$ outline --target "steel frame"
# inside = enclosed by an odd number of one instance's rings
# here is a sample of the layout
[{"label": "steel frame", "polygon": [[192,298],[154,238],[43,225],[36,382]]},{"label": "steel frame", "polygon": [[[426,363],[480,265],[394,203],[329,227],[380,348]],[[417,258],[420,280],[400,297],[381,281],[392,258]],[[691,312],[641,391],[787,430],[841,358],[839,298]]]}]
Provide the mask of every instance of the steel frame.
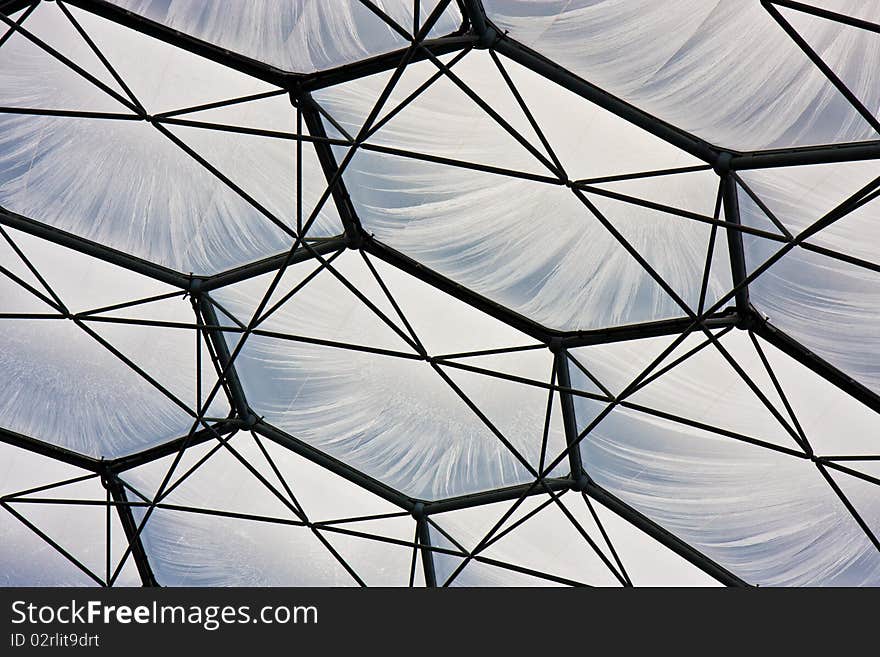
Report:
[{"label": "steel frame", "polygon": [[[107,508],[115,506],[144,587],[157,585],[141,535],[146,518],[138,525],[132,513],[132,506],[162,507],[161,496],[151,501],[129,487],[119,475],[130,469],[205,442],[219,441],[217,448],[235,449],[227,441],[239,431],[251,431],[288,449],[392,503],[416,520],[416,536],[408,546],[421,554],[426,585],[439,586],[433,555],[450,554],[499,565],[480,555],[480,547],[491,543],[494,529],[475,551],[432,546],[432,532],[441,531],[432,518],[453,511],[496,502],[515,501],[514,508],[530,495],[549,495],[548,505],[570,490],[597,501],[723,584],[741,586],[747,583],[593,481],[578,446],[596,422],[581,430],[575,415],[574,396],[585,394],[571,386],[572,348],[667,335],[685,336],[702,332],[720,350],[715,333],[738,328],[766,341],[880,414],[880,395],[828,363],[766,320],[749,300],[749,284],[774,262],[748,272],[743,251],[743,233],[761,233],[739,222],[737,170],[880,159],[880,141],[749,152],[726,151],[653,116],[564,69],[496,28],[478,0],[458,2],[464,22],[456,33],[427,40],[425,27],[412,36],[367,0],[361,2],[412,41],[410,47],[316,73],[304,74],[281,70],[173,30],[103,0],[58,0],[58,4],[74,6],[274,85],[289,96],[308,133],[284,134],[193,122],[171,115],[149,116],[132,96],[133,116],[0,108],[2,112],[66,115],[97,119],[147,121],[161,130],[172,124],[261,134],[313,145],[329,187],[306,226],[329,197],[342,220],[344,233],[334,238],[302,239],[308,229],[298,225],[291,251],[209,276],[179,272],[0,208],[0,227],[7,226],[151,278],[190,294],[196,319],[192,329],[205,336],[219,374],[219,384],[231,402],[232,415],[225,419],[207,419],[198,408],[190,434],[141,452],[105,461],[0,428],[0,442],[56,459],[99,476],[108,493]],[[344,181],[349,158],[337,163],[333,145],[382,152],[570,187],[590,208],[584,193],[602,193],[593,181],[568,181],[558,162],[550,163],[553,175],[539,176],[364,144],[367,133],[343,139],[328,137],[325,112],[311,96],[313,91],[387,70],[399,74],[409,62],[430,61],[438,67],[437,77],[456,78],[438,56],[487,48],[503,72],[496,55],[503,55],[703,161],[718,174],[725,219],[697,216],[653,203],[658,210],[713,224],[726,230],[735,289],[710,308],[694,313],[684,306],[684,317],[590,331],[560,331],[542,325],[449,279],[378,240],[363,229]],[[526,382],[548,389],[551,404],[558,393],[568,449],[556,460],[568,462],[569,476],[549,477],[554,463],[535,472],[535,482],[441,500],[413,499],[264,421],[249,405],[234,363],[244,337],[261,332],[255,319],[239,327],[222,324],[210,291],[263,274],[275,273],[275,283],[290,265],[311,261],[332,272],[332,259],[346,248],[358,250],[366,261],[376,257],[522,332],[538,343],[527,348],[549,348],[555,361],[551,382]],[[762,0],[763,5],[776,20],[781,20],[775,4],[880,33],[879,26],[786,0]],[[837,457],[814,456],[807,443],[803,454],[793,451],[791,455],[813,460],[872,540],[878,542],[829,476],[826,467],[852,473]],[[849,262],[851,257],[806,243],[806,236],[763,235],[782,243],[777,259],[794,247],[809,248]],[[0,18],[10,31],[21,29],[9,16],[34,6],[38,0],[0,1]],[[440,365],[455,366],[454,356],[428,357],[414,333],[411,342],[419,355],[441,373]],[[876,195],[877,183],[833,216],[824,218],[826,225]],[[625,586],[631,583],[607,535],[603,536],[617,563],[608,565]],[[290,524],[302,524],[316,532],[348,530],[306,520],[304,514]],[[617,405],[657,413],[606,392],[610,410]],[[829,73],[819,57],[786,28],[822,72]],[[73,316],[61,306],[60,317],[87,324],[95,318]],[[12,513],[10,503],[24,501],[19,494],[0,498],[0,504]],[[830,77],[849,100],[862,107],[839,79]],[[651,367],[624,392],[630,393],[645,383]],[[761,441],[727,432],[730,437],[757,444]],[[229,336],[242,335],[238,347],[230,348]],[[361,579],[333,552],[360,584]],[[434,19],[446,4],[444,0],[432,14]],[[880,272],[875,263],[859,263]],[[338,342],[329,346],[355,348]],[[591,546],[604,556],[584,532]]]}]

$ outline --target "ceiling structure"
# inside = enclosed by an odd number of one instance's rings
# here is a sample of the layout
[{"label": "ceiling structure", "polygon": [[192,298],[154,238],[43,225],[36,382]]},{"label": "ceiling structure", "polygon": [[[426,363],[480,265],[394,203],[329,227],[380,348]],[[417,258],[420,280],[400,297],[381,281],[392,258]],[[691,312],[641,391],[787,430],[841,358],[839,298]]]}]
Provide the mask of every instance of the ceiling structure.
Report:
[{"label": "ceiling structure", "polygon": [[5,585],[877,585],[880,581],[880,84],[880,8],[855,0],[701,2],[694,0],[388,0],[221,2],[217,0],[0,0],[0,237],[0,557]]}]

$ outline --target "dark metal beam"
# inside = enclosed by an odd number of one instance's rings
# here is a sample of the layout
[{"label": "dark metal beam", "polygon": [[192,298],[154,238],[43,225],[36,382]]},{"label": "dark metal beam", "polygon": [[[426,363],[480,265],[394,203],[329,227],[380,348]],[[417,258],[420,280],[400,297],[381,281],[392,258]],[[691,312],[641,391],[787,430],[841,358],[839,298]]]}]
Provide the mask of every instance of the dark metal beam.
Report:
[{"label": "dark metal beam", "polygon": [[216,45],[204,41],[146,18],[105,0],[64,0],[67,4],[76,6],[84,10],[182,49],[248,75],[283,88],[290,88],[301,76],[283,71],[275,67],[258,61]]},{"label": "dark metal beam", "polygon": [[108,460],[103,462],[105,471],[117,474],[179,452],[184,445],[188,448],[210,441],[215,440],[217,435],[227,435],[238,429],[244,428],[244,423],[236,419],[230,419],[225,421],[212,424],[208,427],[163,443],[154,447],[128,455]]},{"label": "dark metal beam", "polygon": [[734,153],[729,164],[731,170],[743,170],[831,163],[880,159],[880,140],[872,141],[783,149],[777,149],[739,153]]},{"label": "dark metal beam", "polygon": [[217,356],[218,362],[218,375],[223,377],[223,384],[230,396],[235,413],[243,420],[247,420],[251,414],[244,391],[233,363],[224,332],[213,327],[221,326],[214,306],[207,292],[196,296],[197,306],[208,328],[204,329]]},{"label": "dark metal beam", "polygon": [[[363,250],[412,276],[477,309],[545,344],[558,343],[561,348],[568,348],[676,334],[692,326],[693,320],[686,317],[647,322],[630,325],[580,331],[563,331],[547,328],[507,307],[495,302],[448,278],[400,252],[368,235],[364,235],[362,245]],[[735,308],[729,308],[712,315],[705,320],[707,328],[723,328],[736,324],[739,320]]]},{"label": "dark metal beam", "polygon": [[426,586],[427,588],[437,588],[437,580],[433,552],[431,549],[432,545],[429,526],[425,517],[417,518],[418,541],[421,546],[421,556]]},{"label": "dark metal beam", "polygon": [[769,0],[761,0],[761,4],[774,21],[784,30],[789,37],[814,65],[861,116],[865,122],[876,132],[880,132],[880,123],[872,110],[866,107],[858,97],[824,60],[820,54],[814,50],[804,37],[798,32]]},{"label": "dark metal beam", "polygon": [[[554,365],[560,389],[559,393],[563,423],[567,446],[570,447],[577,442],[579,434],[576,417],[573,398],[568,389],[572,388],[569,367],[569,359],[565,350],[557,347],[554,354]],[[584,473],[580,447],[576,446],[568,451],[571,476],[574,480],[578,480]]]},{"label": "dark metal beam", "polygon": [[700,552],[629,505],[590,480],[583,492],[649,536],[723,584],[730,586],[745,587],[749,584],[716,562]]},{"label": "dark metal beam", "polygon": [[0,207],[0,223],[7,226],[104,261],[182,289],[189,289],[191,278],[187,275],[87,239],[12,212]]},{"label": "dark metal beam", "polygon": [[[736,178],[728,169],[721,172],[721,190],[725,219],[730,226],[726,228],[729,254],[732,276],[732,282],[734,286],[742,285],[736,290],[735,297],[737,312],[743,317],[749,313],[749,294],[748,285],[743,283],[747,278],[748,274],[746,264],[742,232],[734,228],[741,225]],[[730,158],[729,154],[725,161],[725,165],[729,164]]]},{"label": "dark metal beam", "polygon": [[[304,92],[310,92],[394,69],[398,66],[408,49],[400,49],[394,51],[308,75],[298,82],[295,89]],[[423,61],[429,58],[430,54],[437,57],[467,48],[475,44],[477,38],[468,34],[457,34],[422,41],[421,47],[411,55],[411,63]]]},{"label": "dark metal beam", "polygon": [[[746,582],[719,564],[680,539],[670,532],[615,496],[591,481],[582,479],[576,482],[569,478],[544,479],[547,488],[555,491],[575,488],[581,490],[595,500],[657,541],[723,584],[730,586],[749,586]],[[516,500],[524,495],[528,496],[546,494],[546,489],[532,484],[521,485],[436,501],[424,502],[424,514],[430,515],[465,509],[492,503]]]},{"label": "dark metal beam", "polygon": [[805,346],[765,319],[760,312],[753,310],[752,315],[751,328],[754,333],[852,397],[856,399],[874,411],[880,413],[880,395],[811,351]]},{"label": "dark metal beam", "polygon": [[412,511],[416,501],[412,498],[365,474],[345,463],[261,420],[252,427],[253,431],[294,452],[314,463],[323,467],[337,475],[369,491],[407,511]]},{"label": "dark metal beam", "polygon": [[439,274],[406,255],[382,243],[368,235],[364,235],[362,246],[363,250],[414,277],[464,302],[542,342],[547,342],[549,332],[534,321],[480,295],[466,287]]},{"label": "dark metal beam", "polygon": [[300,246],[295,252],[292,257],[286,252],[257,261],[207,277],[201,277],[200,291],[205,292],[243,281],[263,274],[276,271],[287,264],[292,265],[314,259],[316,254],[325,255],[338,251],[347,245],[347,239],[343,236],[315,239],[306,240],[311,249]]},{"label": "dark metal beam", "polygon": [[809,14],[839,23],[841,23],[857,28],[874,32],[880,34],[880,25],[854,17],[834,12],[818,7],[791,0],[769,0],[770,4],[786,7],[790,9]]},{"label": "dark metal beam", "polygon": [[102,482],[114,501],[117,512],[128,542],[131,548],[131,555],[135,563],[144,587],[157,587],[158,583],[151,568],[141,537],[138,531],[124,486],[115,474],[110,473],[102,477]]},{"label": "dark metal beam", "polygon": [[[569,349],[584,346],[597,345],[669,335],[676,335],[693,328],[694,322],[691,318],[682,317],[607,328],[565,333],[559,333],[559,341],[562,347]],[[709,329],[720,329],[736,325],[739,321],[739,317],[735,308],[731,307],[708,316],[703,323]]]},{"label": "dark metal beam", "polygon": [[[492,503],[517,500],[521,497],[546,494],[547,490],[533,482],[454,497],[432,501],[423,501],[425,514],[430,515],[471,508]],[[572,488],[575,482],[570,478],[545,478],[544,482],[550,490],[558,491]]]},{"label": "dark metal beam", "polygon": [[714,164],[719,156],[718,150],[704,140],[671,125],[618,98],[581,78],[494,28],[498,35],[498,40],[491,46],[498,52],[597,105],[606,109],[637,126],[707,163]]},{"label": "dark metal beam", "polygon": [[[358,245],[360,232],[360,224],[342,176],[338,175],[338,164],[330,144],[325,141],[316,141],[313,145],[320,164],[328,184],[333,183],[331,193],[339,214],[349,244]],[[299,105],[303,120],[310,135],[321,140],[327,139],[327,134],[319,110],[310,95],[304,94],[291,100]]]},{"label": "dark metal beam", "polygon": [[487,24],[485,11],[483,6],[481,0],[463,0],[462,4],[463,12],[470,25],[473,32],[478,35],[484,35],[487,29]]},{"label": "dark metal beam", "polygon": [[0,427],[0,443],[4,443],[44,456],[93,472],[101,472],[103,463],[98,459],[75,452],[63,447],[40,440]]},{"label": "dark metal beam", "polygon": [[39,0],[8,0],[4,2],[0,2],[0,13],[9,16],[37,2]]},{"label": "dark metal beam", "polygon": [[[127,10],[104,0],[65,0],[70,4],[132,29],[143,33],[232,69],[288,90],[312,91],[396,68],[407,48],[403,48],[314,73],[287,71],[199,39]],[[415,54],[411,61],[418,61],[428,58],[428,51],[437,56],[460,50],[474,43],[474,37],[459,31],[450,35],[424,40],[423,45],[425,49]]]}]

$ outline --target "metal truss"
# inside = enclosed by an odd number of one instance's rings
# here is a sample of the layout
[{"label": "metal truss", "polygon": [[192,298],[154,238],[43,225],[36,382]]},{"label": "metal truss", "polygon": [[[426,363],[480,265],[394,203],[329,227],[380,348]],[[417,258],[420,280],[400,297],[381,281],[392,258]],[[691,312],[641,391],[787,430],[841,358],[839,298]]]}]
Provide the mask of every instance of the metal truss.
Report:
[{"label": "metal truss", "polygon": [[[94,502],[118,513],[128,547],[119,565],[97,576],[14,509],[18,503],[65,503],[58,499],[33,499],[33,490],[0,497],[0,504],[101,585],[114,584],[127,558],[132,557],[144,586],[158,585],[141,536],[151,513],[157,508],[305,527],[311,530],[360,585],[364,581],[324,537],[337,533],[411,548],[413,584],[418,556],[427,586],[449,585],[471,560],[560,583],[581,584],[485,557],[485,549],[532,514],[502,529],[525,499],[540,495],[561,509],[624,587],[633,584],[592,506],[595,501],[724,584],[742,587],[748,583],[593,481],[579,446],[599,422],[617,407],[650,414],[813,462],[878,549],[878,539],[827,473],[829,469],[853,474],[844,457],[815,455],[789,406],[784,418],[725,351],[718,338],[732,329],[748,332],[775,382],[757,338],[763,339],[879,414],[880,395],[825,361],[762,316],[749,298],[749,284],[792,249],[806,249],[878,272],[880,266],[808,242],[809,238],[878,195],[877,180],[798,235],[767,232],[741,223],[738,200],[751,192],[736,172],[744,170],[880,158],[880,141],[749,152],[726,151],[655,117],[566,70],[496,28],[478,0],[458,2],[463,21],[458,31],[438,38],[426,37],[450,0],[441,0],[422,26],[402,27],[369,0],[360,2],[406,39],[409,47],[309,75],[282,70],[187,35],[102,0],[56,0],[59,7],[87,38],[66,5],[76,7],[273,85],[289,97],[300,127],[295,134],[188,120],[188,112],[253,100],[244,97],[151,117],[135,97],[116,96],[130,111],[129,115],[0,107],[0,112],[146,122],[168,137],[226,186],[260,210],[290,235],[291,250],[223,272],[207,275],[179,272],[0,207],[0,224],[165,283],[191,299],[194,322],[176,327],[193,331],[209,350],[219,381],[191,413],[192,430],[176,439],[140,452],[111,459],[100,459],[0,428],[0,441],[75,466],[101,481],[108,499]],[[567,449],[543,460],[538,468],[524,461],[534,479],[529,483],[440,500],[414,499],[265,421],[250,404],[234,363],[248,335],[260,335],[352,350],[370,350],[362,346],[302,336],[277,335],[259,327],[275,308],[267,305],[286,269],[308,261],[337,277],[387,324],[397,326],[334,269],[332,262],[346,248],[359,252],[408,329],[400,335],[415,349],[413,354],[372,349],[377,354],[426,361],[515,455],[519,456],[480,410],[445,374],[447,368],[460,368],[546,390],[549,406],[560,405]],[[377,239],[364,229],[346,186],[346,169],[358,149],[544,183],[569,189],[681,308],[681,317],[587,331],[563,331],[542,325],[458,283]],[[489,51],[553,160],[555,155],[503,67],[499,55],[513,61],[698,158],[704,165],[676,171],[648,171],[613,177],[616,181],[711,168],[718,175],[718,205],[712,217],[613,192],[597,185],[612,179],[570,181],[558,161],[550,161],[525,143],[550,170],[544,176],[376,145],[367,140],[385,122],[377,120],[404,68],[417,61],[433,63],[438,72],[390,113],[400,111],[439,78],[453,82],[518,140],[524,139],[452,71],[456,60],[474,48]],[[242,460],[232,439],[241,432],[279,445],[394,504],[416,523],[412,542],[346,529],[346,524],[364,519],[309,520],[290,489],[280,491],[249,464],[242,463],[291,509],[291,518],[270,518],[169,504],[166,496],[200,464],[170,482],[184,452],[195,445],[210,444]],[[379,259],[527,335],[535,344],[485,351],[510,354],[523,349],[548,349],[554,356],[550,381],[535,381],[458,362],[469,354],[428,355],[371,263]],[[299,165],[303,143],[313,145],[328,186],[308,217],[299,208],[295,229],[271,214],[166,128],[174,125],[271,137],[296,143]],[[702,348],[717,349],[792,435],[801,449],[790,449],[638,405],[628,399],[632,394]],[[689,308],[589,200],[597,194],[713,226],[699,308]],[[575,367],[590,375],[570,349],[660,336],[678,336],[621,394],[585,392],[571,382]],[[359,135],[347,135],[310,92],[385,71],[394,72]],[[464,549],[435,522],[442,513],[498,502],[512,502],[510,509],[474,550]],[[879,33],[880,26],[787,0],[767,0],[762,5],[873,126],[878,122],[779,14],[776,4]],[[213,290],[269,273],[274,280],[250,321],[237,320],[210,296]],[[17,31],[94,84],[99,82],[27,31],[27,18],[36,0],[0,1],[0,44]],[[705,301],[709,262],[718,230],[726,232],[734,288],[710,306]],[[155,496],[130,487],[123,475],[132,469],[172,455],[173,463]],[[342,221],[344,233],[332,238],[310,238],[307,233],[324,203],[333,203]],[[749,272],[743,249],[744,234],[778,243],[779,251],[766,262]],[[71,314],[47,285],[57,319],[70,321],[86,332],[97,321],[123,321],[91,313]],[[596,520],[603,537],[591,537],[559,499],[580,498]],[[606,410],[586,426],[579,425],[574,402],[579,395],[607,403]],[[437,554],[459,557],[461,565],[443,582],[434,563]],[[704,343],[670,364],[665,360],[688,336],[703,335]],[[207,418],[206,409],[216,395],[225,396],[232,410],[228,418]],[[107,344],[103,344],[140,376],[149,376]],[[566,477],[550,475],[561,462],[570,471]],[[0,319],[33,319],[37,316],[0,314]],[[164,324],[147,320],[129,320],[144,327]],[[42,296],[3,267],[0,271]],[[115,78],[113,67],[88,40]],[[455,53],[457,58],[446,64],[438,58]],[[341,162],[334,147],[349,150]]]}]

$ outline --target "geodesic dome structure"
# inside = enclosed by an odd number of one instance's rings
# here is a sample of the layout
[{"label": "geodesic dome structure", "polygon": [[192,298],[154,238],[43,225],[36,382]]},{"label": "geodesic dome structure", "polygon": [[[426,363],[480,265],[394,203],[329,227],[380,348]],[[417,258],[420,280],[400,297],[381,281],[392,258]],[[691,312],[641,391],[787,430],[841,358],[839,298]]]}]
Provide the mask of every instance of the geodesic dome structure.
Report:
[{"label": "geodesic dome structure", "polygon": [[852,0],[701,2],[697,0],[266,0],[245,3],[214,0],[0,0],[0,564],[5,585],[649,585],[653,584],[870,585],[880,583],[880,134],[880,5]]}]

